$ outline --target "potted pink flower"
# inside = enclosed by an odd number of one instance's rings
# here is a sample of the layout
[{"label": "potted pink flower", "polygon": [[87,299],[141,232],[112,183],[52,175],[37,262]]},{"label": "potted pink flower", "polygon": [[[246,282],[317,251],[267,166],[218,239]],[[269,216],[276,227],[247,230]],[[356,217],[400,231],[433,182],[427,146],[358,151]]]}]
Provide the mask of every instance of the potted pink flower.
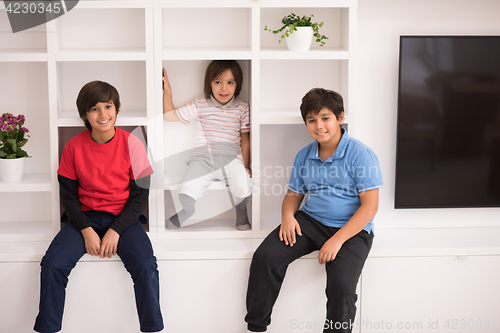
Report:
[{"label": "potted pink flower", "polygon": [[24,167],[24,158],[30,157],[26,151],[22,149],[30,137],[28,129],[24,127],[25,119],[24,115],[15,116],[10,113],[5,113],[0,116],[0,180],[7,182],[14,182],[22,179]]}]

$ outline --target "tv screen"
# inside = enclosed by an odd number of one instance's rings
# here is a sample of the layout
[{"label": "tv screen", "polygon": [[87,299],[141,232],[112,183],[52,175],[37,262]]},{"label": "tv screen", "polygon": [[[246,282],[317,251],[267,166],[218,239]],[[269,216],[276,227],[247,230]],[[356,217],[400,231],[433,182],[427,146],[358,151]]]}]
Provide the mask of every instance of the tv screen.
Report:
[{"label": "tv screen", "polygon": [[395,197],[395,208],[443,208],[466,207],[500,207],[500,36],[400,36],[400,52]]}]

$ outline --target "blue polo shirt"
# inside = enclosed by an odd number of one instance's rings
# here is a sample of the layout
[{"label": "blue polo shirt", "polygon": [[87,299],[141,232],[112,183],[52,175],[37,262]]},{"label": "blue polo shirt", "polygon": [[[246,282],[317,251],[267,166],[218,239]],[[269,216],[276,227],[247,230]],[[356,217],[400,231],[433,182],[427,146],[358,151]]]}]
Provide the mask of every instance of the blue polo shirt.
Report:
[{"label": "blue polo shirt", "polygon": [[[303,211],[324,225],[337,228],[341,228],[352,216],[360,206],[359,192],[383,187],[383,181],[377,157],[372,150],[358,140],[351,138],[346,131],[342,128],[342,137],[335,153],[325,161],[320,158],[318,152],[318,142],[316,141],[303,148],[296,156],[288,187],[293,192],[306,195],[301,211]],[[369,233],[373,231],[373,219],[364,229]]]}]

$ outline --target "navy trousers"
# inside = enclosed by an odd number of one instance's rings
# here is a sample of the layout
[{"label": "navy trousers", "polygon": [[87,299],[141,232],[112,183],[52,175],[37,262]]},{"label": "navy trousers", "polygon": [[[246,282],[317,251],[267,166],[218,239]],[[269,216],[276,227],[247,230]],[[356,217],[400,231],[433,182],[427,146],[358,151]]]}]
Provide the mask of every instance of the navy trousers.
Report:
[{"label": "navy trousers", "polygon": [[[61,330],[67,283],[69,274],[81,257],[86,253],[83,235],[68,221],[53,240],[41,262],[41,279],[39,313],[36,319],[34,330],[43,333],[53,333]],[[142,216],[137,222],[123,232],[119,239],[117,252],[125,267],[132,277],[141,332],[157,332],[163,330],[163,322],[159,302],[159,274],[156,261],[151,243],[141,223],[141,219],[146,217]],[[102,238],[116,217],[109,213],[92,211],[84,213],[98,235]]]},{"label": "navy trousers", "polygon": [[[245,320],[248,324],[248,330],[255,332],[265,332],[271,321],[271,312],[277,298],[289,264],[300,257],[320,249],[326,241],[332,237],[339,229],[325,226],[300,210],[294,215],[301,228],[302,236],[296,236],[296,242],[292,248],[279,239],[279,226],[267,236],[254,253],[251,264],[247,293],[247,313]],[[356,287],[365,261],[371,248],[373,239],[373,233],[369,234],[364,230],[345,242],[339,251],[335,259],[325,265],[327,280],[326,292],[327,300],[327,316],[324,326],[324,332],[350,332],[354,323],[356,308],[355,304],[357,300]]]}]

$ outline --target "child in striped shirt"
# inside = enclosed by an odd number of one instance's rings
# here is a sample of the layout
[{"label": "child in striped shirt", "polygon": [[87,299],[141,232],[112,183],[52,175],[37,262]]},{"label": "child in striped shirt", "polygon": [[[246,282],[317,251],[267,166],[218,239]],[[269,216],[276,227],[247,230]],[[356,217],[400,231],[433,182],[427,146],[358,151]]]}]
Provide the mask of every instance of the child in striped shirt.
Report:
[{"label": "child in striped shirt", "polygon": [[164,89],[163,106],[164,120],[169,121],[180,121],[186,125],[192,120],[197,119],[195,146],[192,155],[187,163],[188,168],[181,181],[179,192],[179,200],[182,206],[182,210],[168,219],[166,228],[173,229],[181,227],[183,222],[194,214],[196,200],[200,198],[211,183],[215,180],[224,181],[229,187],[234,200],[236,211],[236,229],[241,230],[250,230],[251,226],[248,219],[247,206],[251,192],[251,173],[249,168],[250,150],[249,134],[250,128],[248,104],[236,98],[241,91],[242,79],[242,70],[235,60],[214,60],[208,66],[205,74],[204,89],[205,96],[194,100],[184,107],[175,108],[173,104],[171,87],[165,69],[163,69],[163,79]]}]

